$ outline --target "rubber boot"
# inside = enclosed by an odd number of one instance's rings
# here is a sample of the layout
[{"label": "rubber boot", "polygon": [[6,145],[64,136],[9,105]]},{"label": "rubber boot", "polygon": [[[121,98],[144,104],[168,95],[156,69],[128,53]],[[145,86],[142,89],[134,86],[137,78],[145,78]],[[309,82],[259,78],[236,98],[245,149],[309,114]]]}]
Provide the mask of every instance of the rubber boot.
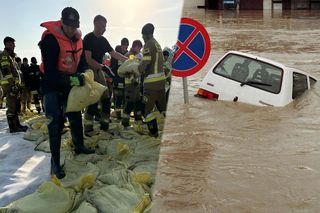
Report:
[{"label": "rubber boot", "polygon": [[17,125],[21,123],[18,123],[15,116],[7,116],[7,117],[9,128],[10,133],[21,132],[25,132],[27,129],[27,127]]},{"label": "rubber boot", "polygon": [[100,121],[100,129],[104,131],[107,131],[109,128],[109,121],[110,115],[106,115],[108,114],[102,112],[101,114]]},{"label": "rubber boot", "polygon": [[101,120],[100,121],[100,129],[104,131],[107,131],[109,128],[109,119],[103,119]]},{"label": "rubber boot", "polygon": [[19,119],[18,115],[13,116],[15,117],[15,121],[18,128],[22,130],[24,132],[26,132],[28,128],[28,126],[21,125]]},{"label": "rubber boot", "polygon": [[39,107],[36,108],[38,114],[42,113],[41,112],[41,108]]},{"label": "rubber boot", "polygon": [[60,165],[60,163],[58,164],[55,163],[52,157],[51,159],[51,168],[50,173],[51,175],[55,175],[58,179],[60,179],[64,178],[66,174],[65,173]]},{"label": "rubber boot", "polygon": [[74,150],[76,154],[91,154],[95,152],[94,150],[89,149],[84,146],[84,142],[83,129],[82,123],[81,112],[70,112],[69,114],[68,112],[68,116],[71,132],[72,140],[75,148]]},{"label": "rubber boot", "polygon": [[93,116],[90,115],[86,113],[84,116],[84,121],[83,119],[84,127],[84,134],[89,137],[90,137],[96,134],[98,134],[94,132],[93,124],[94,126]]},{"label": "rubber boot", "polygon": [[7,116],[7,119],[10,133],[21,132],[23,131],[21,130],[20,130],[17,128],[14,116]]},{"label": "rubber boot", "polygon": [[147,124],[149,131],[150,134],[149,135],[156,138],[158,137],[158,128],[157,121],[158,120],[154,119],[149,122],[147,122]]},{"label": "rubber boot", "polygon": [[105,131],[109,129],[109,124],[111,121],[110,116],[111,110],[110,112],[111,102],[110,98],[106,98],[101,100],[101,111],[100,116],[101,114],[100,121],[100,129]]},{"label": "rubber boot", "polygon": [[17,113],[20,114],[21,112],[21,100],[22,99],[18,98],[16,100],[16,105]]},{"label": "rubber boot", "polygon": [[60,164],[60,154],[61,140],[61,136],[60,132],[61,128],[61,124],[63,121],[63,117],[59,117],[57,116],[50,119],[48,126],[49,142],[51,154],[51,174],[56,176],[58,179],[62,179],[65,175],[65,173],[62,168]]}]

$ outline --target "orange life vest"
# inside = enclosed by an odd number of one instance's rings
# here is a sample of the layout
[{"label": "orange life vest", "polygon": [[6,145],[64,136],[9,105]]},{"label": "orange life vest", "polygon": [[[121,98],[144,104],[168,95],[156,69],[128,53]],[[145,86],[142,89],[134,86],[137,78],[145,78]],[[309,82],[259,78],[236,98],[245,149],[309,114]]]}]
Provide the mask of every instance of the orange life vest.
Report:
[{"label": "orange life vest", "polygon": [[[55,37],[58,42],[60,49],[60,51],[58,59],[57,69],[61,72],[65,73],[66,74],[73,74],[76,72],[78,64],[79,64],[81,56],[83,49],[83,45],[81,37],[81,31],[77,29],[76,36],[77,40],[73,41],[64,34],[62,30],[62,25],[61,21],[51,21],[43,23],[42,22],[41,26],[46,28],[47,29],[42,35],[42,40],[46,35],[51,34]],[[43,74],[44,73],[44,69],[43,60],[40,66],[40,70]]]}]

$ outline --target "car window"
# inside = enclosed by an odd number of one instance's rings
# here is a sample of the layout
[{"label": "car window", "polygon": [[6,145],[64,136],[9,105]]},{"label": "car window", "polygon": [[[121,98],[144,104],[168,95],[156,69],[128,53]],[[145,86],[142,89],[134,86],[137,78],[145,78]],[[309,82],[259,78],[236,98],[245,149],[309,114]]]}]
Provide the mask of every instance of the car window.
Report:
[{"label": "car window", "polygon": [[242,85],[246,85],[258,88],[269,92],[276,93],[276,94],[280,92],[282,79],[282,74],[283,72],[281,68],[272,65],[261,61],[234,54],[229,54],[214,68],[213,72],[217,74],[236,81]]},{"label": "car window", "polygon": [[317,81],[317,80],[311,77],[309,77],[310,85],[310,87],[313,87],[314,85]]},{"label": "car window", "polygon": [[293,72],[293,87],[292,98],[294,99],[302,95],[308,88],[307,76],[303,74],[299,73]]}]

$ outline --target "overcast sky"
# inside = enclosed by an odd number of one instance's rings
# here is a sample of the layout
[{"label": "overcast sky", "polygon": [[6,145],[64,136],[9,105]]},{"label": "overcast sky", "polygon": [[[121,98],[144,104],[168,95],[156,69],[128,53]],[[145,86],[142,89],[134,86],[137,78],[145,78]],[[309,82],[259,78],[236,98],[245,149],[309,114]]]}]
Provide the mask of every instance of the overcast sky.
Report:
[{"label": "overcast sky", "polygon": [[30,62],[30,57],[35,56],[40,62],[40,51],[37,45],[45,28],[40,27],[40,23],[51,20],[59,20],[61,17],[61,12],[64,7],[69,6],[73,7],[78,10],[80,17],[80,28],[84,36],[93,30],[93,19],[96,15],[100,14],[106,17],[108,21],[107,26],[107,30],[104,35],[113,47],[119,44],[122,37],[127,37],[130,42],[130,47],[133,40],[138,39],[142,40],[141,33],[142,26],[147,23],[153,23],[155,27],[155,31],[154,35],[162,47],[168,46],[170,47],[176,43],[180,20],[183,4],[183,0],[89,0],[19,0],[12,0],[8,1],[2,0],[0,10],[1,17],[0,22],[1,29],[0,34],[0,49],[3,50],[4,46],[2,41],[5,36],[10,36],[16,39],[16,47],[15,51],[19,57],[27,57]]}]

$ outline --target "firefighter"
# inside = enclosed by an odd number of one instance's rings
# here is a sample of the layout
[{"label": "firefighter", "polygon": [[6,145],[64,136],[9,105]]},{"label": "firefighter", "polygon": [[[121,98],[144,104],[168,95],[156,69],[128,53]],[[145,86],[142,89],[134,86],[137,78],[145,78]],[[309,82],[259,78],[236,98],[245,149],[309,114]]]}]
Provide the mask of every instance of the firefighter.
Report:
[{"label": "firefighter", "polygon": [[39,44],[41,50],[42,62],[40,66],[40,70],[43,74],[43,78],[41,83],[42,91],[44,95],[45,110],[46,116],[49,120],[48,127],[50,149],[52,154],[51,163],[51,174],[55,174],[58,179],[65,177],[65,173],[60,164],[61,131],[63,128],[64,116],[68,117],[75,154],[89,154],[95,152],[89,149],[84,146],[84,139],[81,111],[65,113],[68,96],[70,91],[73,86],[84,86],[84,76],[80,74],[86,69],[86,65],[84,57],[82,57],[82,46],[81,32],[79,29],[79,13],[73,7],[65,7],[62,12],[62,16],[61,20],[42,23],[41,26],[46,28]]},{"label": "firefighter", "polygon": [[41,110],[39,93],[40,87],[40,68],[38,64],[37,66],[37,61],[35,57],[32,57],[31,59],[31,63],[29,68],[28,75],[29,84],[28,87],[30,91],[38,114],[40,114]]},{"label": "firefighter", "polygon": [[[134,116],[135,120],[138,125],[142,125],[141,107],[141,88],[140,90],[141,84],[140,75],[136,76],[132,74],[125,76],[125,105],[123,110],[122,121],[122,125],[126,128],[130,126],[129,119],[130,121],[130,114],[133,109],[134,113]],[[140,54],[141,49],[143,45],[141,41],[139,40],[135,40],[132,44],[132,46],[130,50],[126,55],[127,56],[131,59],[135,58],[137,59],[141,59]]]},{"label": "firefighter", "polygon": [[166,94],[166,101],[168,102],[169,95],[170,91],[171,83],[172,73],[171,75],[172,70],[172,66],[171,61],[169,58],[170,54],[168,50],[164,50],[163,52],[164,62],[163,69],[165,73],[166,79],[166,88],[165,86]]},{"label": "firefighter", "polygon": [[[111,60],[111,68],[115,76],[112,81],[113,93],[114,107],[116,115],[116,118],[120,120],[121,118],[121,110],[124,104],[124,86],[125,82],[124,79],[119,76],[117,71],[122,62],[112,57]],[[116,51],[124,55],[128,52],[129,41],[126,37],[121,40],[121,45],[119,45],[115,47],[115,51]]]},{"label": "firefighter", "polygon": [[32,112],[31,107],[31,93],[29,87],[30,89],[30,81],[28,77],[29,77],[28,75],[30,66],[29,65],[28,60],[27,58],[23,58],[22,62],[23,62],[20,69],[22,74],[21,83],[21,113],[26,113],[26,108],[30,111]]},{"label": "firefighter", "polygon": [[0,55],[0,69],[2,73],[3,78],[1,80],[1,84],[3,91],[4,95],[6,98],[6,103],[7,109],[6,114],[9,127],[9,130],[11,133],[16,132],[24,132],[29,128],[26,126],[22,126],[19,121],[17,105],[17,101],[19,94],[20,87],[20,83],[17,65],[15,61],[15,55],[14,51],[15,47],[15,40],[10,37],[5,37],[3,41],[5,47],[3,52]]},{"label": "firefighter", "polygon": [[145,122],[147,123],[150,135],[154,137],[158,137],[158,127],[156,118],[155,114],[153,110],[156,106],[161,113],[166,111],[166,107],[165,84],[166,79],[165,74],[163,70],[163,55],[161,47],[153,36],[154,28],[153,24],[149,23],[144,25],[142,29],[142,37],[145,43],[143,49],[143,55],[141,63],[138,68],[139,72],[145,76],[143,86],[143,100],[145,104],[144,113]]}]

